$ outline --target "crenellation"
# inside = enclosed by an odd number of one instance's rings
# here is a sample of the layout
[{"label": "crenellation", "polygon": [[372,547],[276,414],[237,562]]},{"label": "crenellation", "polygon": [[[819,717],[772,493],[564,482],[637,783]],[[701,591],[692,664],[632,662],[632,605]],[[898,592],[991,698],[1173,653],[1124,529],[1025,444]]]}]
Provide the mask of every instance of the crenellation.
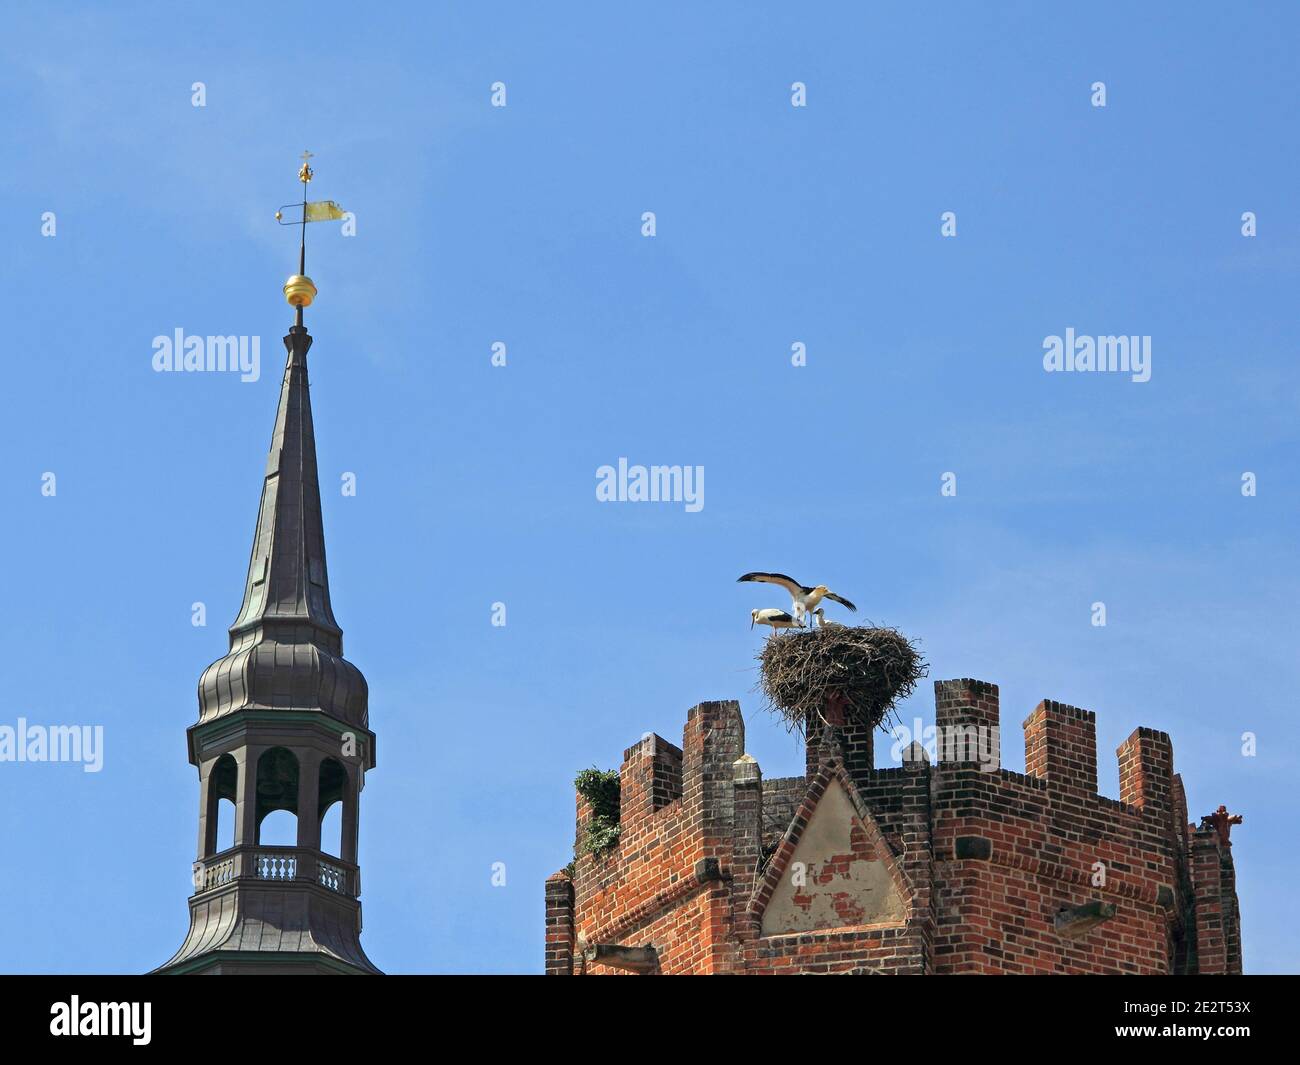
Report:
[{"label": "crenellation", "polygon": [[1173,757],[1172,744],[1168,735],[1153,729],[1142,727],[1135,730],[1117,750],[1120,779],[1120,798],[1122,802],[1139,808],[1169,825],[1170,834],[1174,834],[1172,797],[1173,781]]},{"label": "crenellation", "polygon": [[682,796],[682,750],[652,732],[625,751],[619,774],[620,782],[620,824],[626,832],[634,823],[660,810]]},{"label": "crenellation", "polygon": [[1096,795],[1098,788],[1098,778],[1095,716],[1092,712],[1050,700],[1043,700],[1023,723],[1025,736],[1026,774],[1048,780],[1057,786]]},{"label": "crenellation", "polygon": [[[680,752],[655,736],[627,751],[623,791],[642,810],[609,856],[578,860],[573,886],[573,938],[654,948],[662,972],[1112,973],[1240,972],[1240,934],[1231,851],[1212,827],[1184,832],[1186,801],[1167,734],[1141,727],[1120,747],[1121,799],[1097,793],[1094,713],[1045,699],[1025,721],[1026,773],[1002,769],[997,745],[985,745],[983,758],[916,759],[885,769],[864,766],[842,727],[810,734],[806,776],[764,780],[758,763],[745,753],[743,719],[735,702],[701,703],[689,712]],[[968,678],[935,684],[938,724],[997,735],[998,687]],[[563,892],[548,881],[548,971],[565,964]],[[655,809],[655,781],[667,779],[680,766],[680,796]],[[611,972],[574,952],[569,971]]]},{"label": "crenellation", "polygon": [[997,685],[969,678],[935,682],[936,729],[939,763],[981,761],[989,772],[1000,768],[1000,697]]},{"label": "crenellation", "polygon": [[574,922],[574,893],[572,880],[562,873],[556,873],[547,879],[545,899],[546,905],[545,920],[546,924],[545,943],[546,954],[544,971],[548,975],[572,975],[575,943]]}]

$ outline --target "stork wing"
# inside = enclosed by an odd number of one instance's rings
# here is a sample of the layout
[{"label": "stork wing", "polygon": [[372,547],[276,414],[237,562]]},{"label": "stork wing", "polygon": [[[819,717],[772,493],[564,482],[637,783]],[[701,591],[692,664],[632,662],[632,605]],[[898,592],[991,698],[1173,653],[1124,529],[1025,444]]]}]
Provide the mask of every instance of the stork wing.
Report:
[{"label": "stork wing", "polygon": [[741,576],[736,582],[760,582],[776,584],[785,588],[793,597],[801,594],[806,590],[803,586],[792,578],[783,574],[759,572],[752,572]]},{"label": "stork wing", "polygon": [[825,597],[838,603],[844,606],[851,611],[856,612],[856,606],[848,600],[832,592],[828,592]]}]

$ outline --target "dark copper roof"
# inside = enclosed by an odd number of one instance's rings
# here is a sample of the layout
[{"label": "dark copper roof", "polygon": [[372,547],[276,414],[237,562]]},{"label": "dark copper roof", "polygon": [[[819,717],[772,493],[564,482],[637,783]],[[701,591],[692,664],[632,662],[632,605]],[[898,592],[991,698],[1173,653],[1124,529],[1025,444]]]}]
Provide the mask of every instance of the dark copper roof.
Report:
[{"label": "dark copper roof", "polygon": [[312,339],[303,326],[293,326],[284,341],[288,355],[267,466],[242,607],[230,631],[230,652],[205,669],[198,686],[201,724],[245,708],[321,711],[347,724],[368,727],[367,685],[360,671],[342,657],[342,632],[334,618],[330,601],[306,357]]},{"label": "dark copper roof", "polygon": [[276,890],[254,891],[246,895],[233,891],[222,891],[191,905],[191,929],[177,953],[159,971],[177,967],[217,953],[311,957],[334,960],[368,973],[379,973],[360,945],[357,912],[318,896],[309,885],[279,884]]}]

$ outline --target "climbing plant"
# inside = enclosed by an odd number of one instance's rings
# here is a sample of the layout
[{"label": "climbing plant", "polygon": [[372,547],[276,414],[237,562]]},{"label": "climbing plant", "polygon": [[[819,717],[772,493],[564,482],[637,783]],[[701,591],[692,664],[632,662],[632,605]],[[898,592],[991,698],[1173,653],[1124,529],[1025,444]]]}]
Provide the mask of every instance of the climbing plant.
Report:
[{"label": "climbing plant", "polygon": [[575,849],[575,859],[587,854],[599,856],[609,851],[618,843],[620,832],[619,822],[621,791],[619,775],[616,770],[602,770],[592,767],[580,771],[575,778],[574,784],[577,791],[589,804],[591,815],[583,835]]}]

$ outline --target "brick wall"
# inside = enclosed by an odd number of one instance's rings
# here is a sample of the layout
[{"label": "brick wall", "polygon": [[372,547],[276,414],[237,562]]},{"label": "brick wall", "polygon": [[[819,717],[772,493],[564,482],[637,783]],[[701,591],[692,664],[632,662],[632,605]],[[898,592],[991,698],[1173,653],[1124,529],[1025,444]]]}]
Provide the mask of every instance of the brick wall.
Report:
[{"label": "brick wall", "polygon": [[[851,727],[810,727],[806,776],[763,781],[759,765],[744,753],[744,727],[736,702],[702,703],[689,712],[681,748],[653,735],[624,753],[620,843],[606,855],[579,858],[572,878],[558,873],[546,882],[547,973],[621,971],[622,962],[596,963],[591,949],[652,948],[653,971],[664,973],[1106,973],[1241,972],[1240,927],[1231,850],[1215,830],[1187,827],[1186,799],[1167,734],[1140,727],[1119,747],[1120,799],[1098,796],[1095,717],[1088,711],[1045,699],[1025,720],[1026,774],[1001,769],[999,693],[995,684],[965,678],[935,683],[938,758],[880,770],[870,764],[871,736]],[[763,916],[828,786],[851,798],[846,854],[818,870],[824,881],[793,896],[799,905],[844,915],[887,912],[818,898],[818,892],[877,890],[887,866],[897,901],[888,920],[763,935]],[[578,799],[578,830],[589,813]]]}]

